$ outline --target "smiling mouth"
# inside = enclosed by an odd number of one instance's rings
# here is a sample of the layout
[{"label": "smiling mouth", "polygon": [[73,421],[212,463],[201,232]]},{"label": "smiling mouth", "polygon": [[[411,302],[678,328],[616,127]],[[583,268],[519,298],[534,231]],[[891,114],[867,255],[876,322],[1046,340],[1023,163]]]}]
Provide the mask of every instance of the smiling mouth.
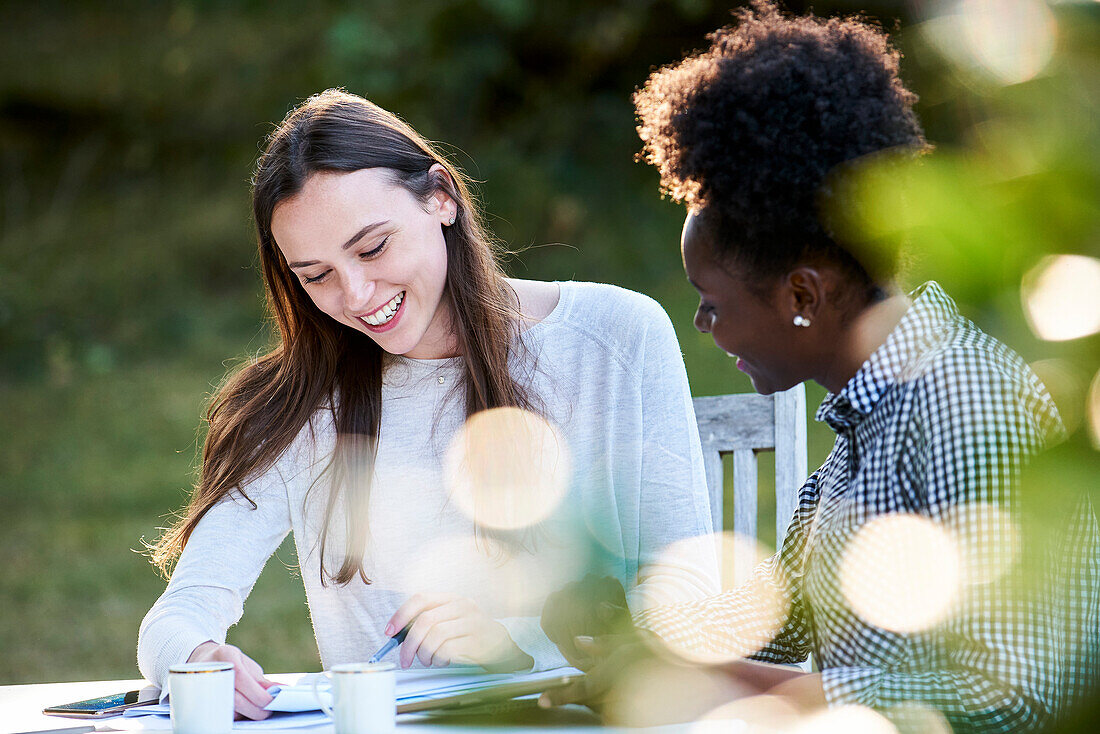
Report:
[{"label": "smiling mouth", "polygon": [[381,307],[370,313],[359,317],[365,324],[375,327],[383,326],[389,323],[397,313],[405,295],[405,290],[396,295],[388,302]]}]

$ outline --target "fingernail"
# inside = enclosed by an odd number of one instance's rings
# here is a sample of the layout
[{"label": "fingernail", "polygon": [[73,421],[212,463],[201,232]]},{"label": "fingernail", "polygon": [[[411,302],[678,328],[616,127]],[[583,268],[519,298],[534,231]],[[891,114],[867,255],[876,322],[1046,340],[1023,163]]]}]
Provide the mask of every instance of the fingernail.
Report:
[{"label": "fingernail", "polygon": [[590,644],[594,642],[593,636],[579,635],[575,637],[575,642],[582,644]]},{"label": "fingernail", "polygon": [[548,696],[544,692],[538,699],[537,704],[539,708],[547,709],[551,707],[551,704]]},{"label": "fingernail", "polygon": [[395,632],[394,628],[392,624],[387,624],[387,625],[383,633],[388,636],[392,636]]}]

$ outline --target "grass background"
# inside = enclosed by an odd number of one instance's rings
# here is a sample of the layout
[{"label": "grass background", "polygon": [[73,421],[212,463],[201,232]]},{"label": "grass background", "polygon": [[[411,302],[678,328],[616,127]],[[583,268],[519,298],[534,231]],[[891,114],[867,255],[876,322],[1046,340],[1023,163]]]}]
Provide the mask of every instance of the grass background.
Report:
[{"label": "grass background", "polygon": [[[748,391],[749,383],[691,322],[696,300],[681,271],[677,247],[682,209],[658,198],[655,172],[631,160],[637,149],[629,94],[653,69],[703,45],[705,33],[729,21],[728,6],[697,0],[562,1],[464,0],[347,3],[110,2],[5,4],[0,32],[0,562],[0,684],[135,677],[134,649],[139,621],[165,585],[138,551],[185,501],[195,468],[204,402],[230,366],[267,345],[248,209],[248,176],[261,139],[295,102],[329,86],[344,86],[396,111],[430,138],[446,141],[455,160],[481,182],[481,196],[496,235],[523,252],[508,264],[517,277],[609,281],[650,294],[663,304],[679,331],[694,395]],[[1075,223],[1012,258],[1012,268],[976,268],[963,249],[937,250],[905,276],[910,286],[933,273],[975,319],[1032,358],[1054,356],[1080,372],[1096,362],[1096,339],[1063,347],[1035,341],[1019,316],[1019,272],[1044,252],[1093,251],[1100,228],[1094,208],[1098,165],[1080,144],[1096,131],[1080,111],[1095,108],[1095,3],[1068,9],[1061,42],[1071,83],[1038,82],[1004,90],[959,76],[921,40],[916,3],[839,1],[814,3],[820,14],[866,10],[892,29],[907,55],[904,74],[922,96],[920,114],[941,150],[981,151],[973,133],[979,122],[1008,120],[1011,144],[1053,136],[1062,141],[1037,157],[1041,177],[1011,196],[971,202],[966,167],[952,174],[962,202],[929,242],[993,242],[987,226],[1002,206],[1047,211],[1046,219]],[[230,638],[272,671],[315,670],[319,664],[290,542],[269,563]],[[821,462],[833,440],[828,429],[810,422],[810,465]],[[807,397],[811,416],[824,391],[811,384]],[[1077,182],[1066,194],[1054,180]]]}]

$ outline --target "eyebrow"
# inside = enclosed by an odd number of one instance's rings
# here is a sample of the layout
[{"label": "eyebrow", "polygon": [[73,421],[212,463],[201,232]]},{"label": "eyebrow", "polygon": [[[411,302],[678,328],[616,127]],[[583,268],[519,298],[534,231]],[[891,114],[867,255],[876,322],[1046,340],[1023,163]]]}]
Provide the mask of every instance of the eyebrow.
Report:
[{"label": "eyebrow", "polygon": [[[342,245],[341,249],[345,250],[353,246],[363,238],[374,230],[390,224],[390,220],[384,220],[372,223],[363,227],[346,242]],[[288,268],[295,269],[318,264],[317,260],[299,261],[288,263]]]}]

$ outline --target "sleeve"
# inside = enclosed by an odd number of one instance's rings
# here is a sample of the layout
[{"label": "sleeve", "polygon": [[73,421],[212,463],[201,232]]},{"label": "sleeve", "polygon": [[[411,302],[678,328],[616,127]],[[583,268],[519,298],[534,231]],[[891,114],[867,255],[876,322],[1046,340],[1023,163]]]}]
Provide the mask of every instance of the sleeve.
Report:
[{"label": "sleeve", "polygon": [[1056,631],[1069,621],[1031,584],[1037,580],[1013,554],[1020,539],[1019,478],[1023,464],[1045,443],[1043,408],[1000,368],[963,355],[925,375],[918,390],[906,448],[900,454],[898,472],[900,488],[929,518],[945,529],[957,548],[962,574],[955,601],[947,618],[935,627],[908,637],[911,664],[901,671],[872,667],[836,667],[822,671],[824,692],[829,704],[858,704],[873,707],[902,720],[921,705],[938,710],[955,729],[995,732],[1030,730],[1046,723],[1058,709],[1059,668],[1066,653],[1055,644]]},{"label": "sleeve", "polygon": [[811,632],[801,592],[807,546],[818,499],[818,473],[814,472],[799,491],[799,504],[779,552],[756,567],[750,579],[740,587],[694,602],[654,607],[635,616],[636,626],[652,631],[675,649],[702,656],[724,658],[750,656],[761,661],[780,663],[797,663],[806,659],[811,649]]},{"label": "sleeve", "polygon": [[720,590],[718,563],[711,511],[698,430],[685,366],[673,326],[668,316],[656,302],[651,302],[653,312],[645,314],[644,323],[648,323],[641,366],[640,383],[642,433],[641,438],[638,513],[638,572],[636,584],[628,593],[628,602],[634,611],[651,606],[706,598]]},{"label": "sleeve", "polygon": [[236,490],[210,509],[197,524],[180,557],[165,591],[144,617],[139,630],[137,652],[139,668],[143,676],[155,685],[164,686],[169,665],[185,661],[197,645],[209,640],[224,644],[228,629],[241,618],[244,603],[268,559],[291,529],[285,490],[279,469],[275,466],[245,486],[246,499]]}]

